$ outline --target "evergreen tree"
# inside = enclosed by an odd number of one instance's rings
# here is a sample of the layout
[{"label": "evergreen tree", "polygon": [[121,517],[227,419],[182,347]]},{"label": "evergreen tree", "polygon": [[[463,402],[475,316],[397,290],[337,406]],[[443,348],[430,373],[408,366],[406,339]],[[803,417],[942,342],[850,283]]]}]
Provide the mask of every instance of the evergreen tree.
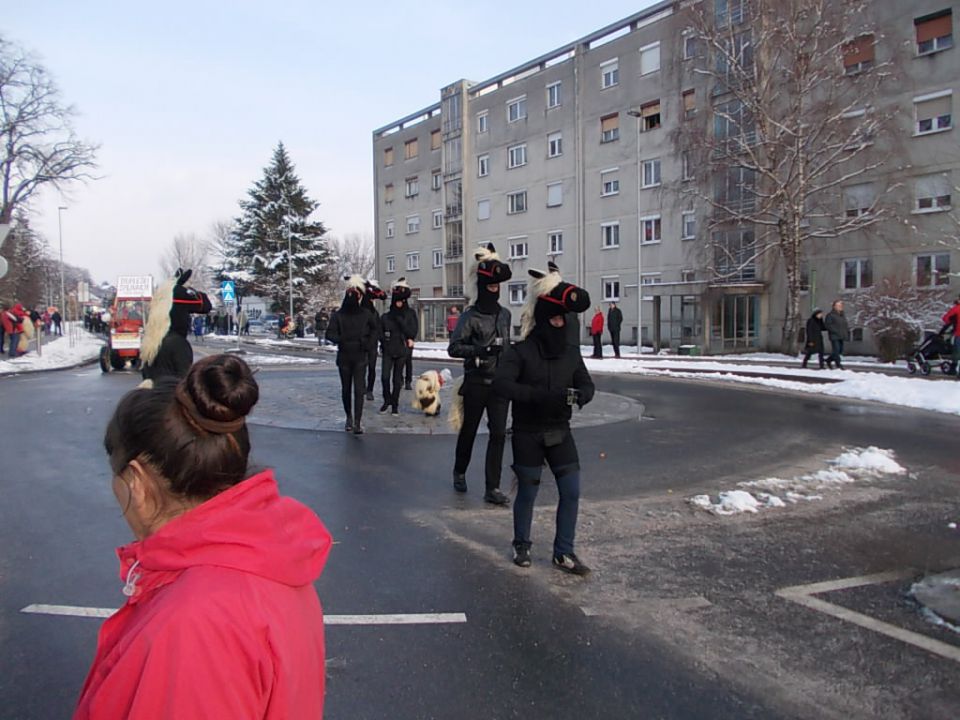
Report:
[{"label": "evergreen tree", "polygon": [[309,220],[319,203],[309,198],[294,170],[286,150],[281,141],[274,152],[271,164],[264,171],[264,175],[248,193],[249,199],[240,202],[242,214],[236,219],[232,244],[236,250],[236,270],[250,278],[249,287],[255,293],[272,299],[276,309],[290,311],[290,284],[292,275],[294,312],[304,310],[306,292],[325,282],[333,268],[333,257],[325,238],[326,230],[322,222]]}]

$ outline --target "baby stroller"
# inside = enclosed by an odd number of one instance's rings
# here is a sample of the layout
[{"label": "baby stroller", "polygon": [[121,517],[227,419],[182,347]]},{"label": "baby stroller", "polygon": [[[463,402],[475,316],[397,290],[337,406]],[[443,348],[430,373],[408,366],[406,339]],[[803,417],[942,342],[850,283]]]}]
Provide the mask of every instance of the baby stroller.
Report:
[{"label": "baby stroller", "polygon": [[952,325],[946,324],[938,332],[930,331],[925,331],[923,340],[907,357],[907,369],[910,374],[915,374],[918,368],[923,375],[929,375],[931,371],[931,362],[939,362],[940,370],[945,374],[950,374],[952,367],[953,344],[945,335],[952,329]]}]

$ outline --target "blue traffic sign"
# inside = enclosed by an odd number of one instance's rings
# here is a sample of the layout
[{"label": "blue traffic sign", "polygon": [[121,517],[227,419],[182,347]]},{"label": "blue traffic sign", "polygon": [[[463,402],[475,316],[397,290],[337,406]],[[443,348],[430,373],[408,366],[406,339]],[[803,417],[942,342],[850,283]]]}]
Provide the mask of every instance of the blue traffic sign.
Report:
[{"label": "blue traffic sign", "polygon": [[221,290],[222,299],[224,303],[234,303],[236,299],[235,288],[234,281],[222,281]]}]

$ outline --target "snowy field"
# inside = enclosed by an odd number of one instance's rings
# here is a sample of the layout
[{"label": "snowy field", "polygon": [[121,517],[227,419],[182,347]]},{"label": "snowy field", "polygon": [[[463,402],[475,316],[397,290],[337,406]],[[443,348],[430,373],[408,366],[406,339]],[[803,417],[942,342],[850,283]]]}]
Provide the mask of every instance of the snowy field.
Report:
[{"label": "snowy field", "polygon": [[[631,355],[625,347],[622,360],[609,357],[599,360],[588,357],[593,348],[582,346],[588,371],[595,374],[614,373],[733,382],[817,395],[883,402],[888,404],[960,415],[960,382],[928,379],[908,375],[904,367],[902,377],[868,371],[879,366],[873,358],[848,358],[845,365],[858,370],[805,370],[800,368],[798,359],[779,354],[759,353],[723,357],[692,358],[669,355]],[[81,331],[75,331],[73,342],[67,337],[47,341],[40,358],[35,351],[15,360],[0,359],[0,375],[68,367],[95,360],[103,343],[102,339]],[[304,357],[251,354],[244,357],[253,365],[282,364],[308,364],[317,362],[317,344],[311,339],[281,341],[268,337],[252,338],[254,344],[265,348],[309,350],[312,356]],[[449,361],[446,343],[418,343],[414,352],[416,358]],[[218,346],[227,349],[235,345],[235,338],[209,335],[202,346]],[[830,383],[804,383],[805,378],[830,379]],[[333,348],[323,348],[323,357],[333,353]],[[750,377],[736,373],[750,371]]]}]

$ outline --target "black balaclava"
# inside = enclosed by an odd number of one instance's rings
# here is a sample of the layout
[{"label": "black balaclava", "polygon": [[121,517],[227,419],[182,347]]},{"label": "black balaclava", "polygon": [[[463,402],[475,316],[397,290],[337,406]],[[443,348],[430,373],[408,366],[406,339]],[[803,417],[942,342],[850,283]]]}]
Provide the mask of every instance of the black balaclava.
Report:
[{"label": "black balaclava", "polygon": [[540,346],[544,356],[550,358],[557,357],[561,355],[567,346],[567,329],[565,325],[558,328],[550,324],[549,319],[536,323],[531,333]]},{"label": "black balaclava", "polygon": [[362,291],[354,287],[350,287],[346,291],[341,304],[341,311],[347,313],[353,313],[358,312],[361,308]]},{"label": "black balaclava", "polygon": [[500,308],[499,301],[500,293],[499,286],[496,292],[491,290],[486,286],[482,286],[478,285],[478,297],[476,302],[476,306],[479,311],[485,314],[498,314]]},{"label": "black balaclava", "polygon": [[[411,289],[406,283],[405,278],[399,278],[392,288],[389,313],[397,314],[404,312],[408,307],[408,300],[411,295]],[[402,303],[399,308],[396,304],[398,301]]]},{"label": "black balaclava", "polygon": [[[590,307],[590,298],[587,290],[561,280],[547,293],[539,295],[534,306],[534,326],[530,333],[537,341],[546,357],[557,357],[562,354],[567,346],[567,326],[555,327],[549,323],[550,317],[582,312]],[[536,280],[545,276],[539,271],[529,270],[529,274],[535,279],[527,292],[536,292]],[[560,276],[553,265],[550,272]]]},{"label": "black balaclava", "polygon": [[[477,297],[475,303],[476,308],[481,312],[487,314],[499,314],[500,285],[510,279],[512,275],[510,267],[499,260],[495,253],[494,245],[488,243],[486,247],[487,254],[486,259],[479,260],[477,267]],[[487,288],[491,285],[498,285],[497,292],[492,292]]]}]

